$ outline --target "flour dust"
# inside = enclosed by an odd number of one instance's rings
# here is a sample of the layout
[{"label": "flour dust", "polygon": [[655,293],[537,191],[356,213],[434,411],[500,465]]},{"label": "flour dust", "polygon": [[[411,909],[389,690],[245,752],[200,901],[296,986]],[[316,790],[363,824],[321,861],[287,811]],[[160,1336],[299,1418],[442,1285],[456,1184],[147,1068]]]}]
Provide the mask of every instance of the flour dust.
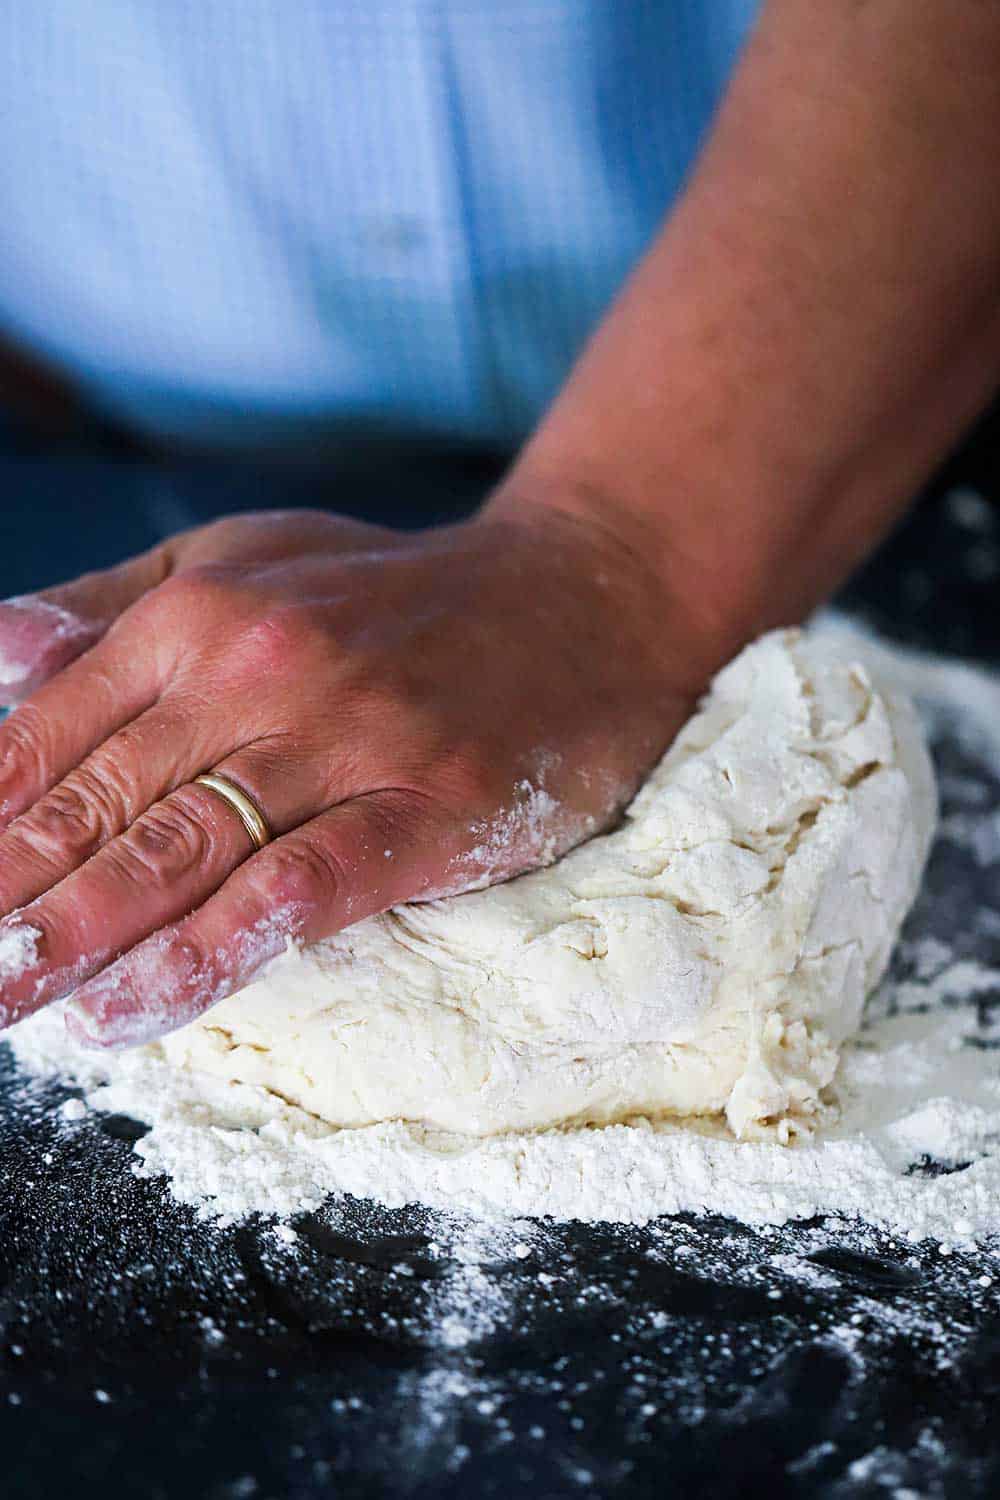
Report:
[{"label": "flour dust", "polygon": [[151,1127],[135,1144],[137,1175],[167,1177],[173,1196],[225,1224],[258,1212],[283,1217],[319,1207],[330,1195],[350,1193],[394,1208],[413,1203],[494,1220],[529,1217],[641,1224],[679,1212],[725,1215],[750,1225],[780,1224],[826,1214],[863,1221],[909,1238],[971,1243],[1000,1233],[1000,912],[993,839],[1000,812],[1000,681],[966,666],[865,645],[922,706],[935,745],[943,798],[941,831],[920,899],[884,984],[870,1003],[862,1033],[845,1050],[837,1087],[842,1113],[836,1126],[788,1149],[763,1142],[736,1142],[722,1127],[637,1120],[628,1125],[507,1135],[477,1141],[420,1131],[398,1122],[339,1132],[258,1087],[225,1083],[174,1068],[144,1051],[94,1056],[68,1039],[56,1006],[16,1028],[10,1038],[21,1069],[36,1075],[60,1075],[81,1085],[89,1108],[137,1117]]},{"label": "flour dust", "polygon": [[[859,1038],[847,1048],[838,1082],[842,1112],[835,1129],[788,1147],[730,1140],[720,1131],[641,1124],[476,1143],[423,1138],[400,1124],[338,1133],[261,1090],[183,1074],[138,1052],[110,1057],[79,1051],[53,1008],[13,1031],[14,1091],[30,1167],[17,1192],[44,1199],[47,1179],[122,1115],[149,1125],[130,1132],[135,1191],[164,1196],[164,1213],[186,1242],[205,1246],[207,1291],[196,1334],[210,1359],[244,1337],[243,1280],[212,1279],[211,1243],[220,1259],[249,1220],[259,1275],[306,1317],[419,1351],[419,1363],[387,1378],[383,1405],[346,1387],[329,1404],[374,1431],[369,1462],[415,1483],[468,1475],[474,1449],[514,1443],[527,1466],[559,1453],[559,1493],[606,1496],[628,1477],[600,1467],[608,1422],[627,1435],[634,1459],[683,1433],[709,1453],[772,1418],[785,1389],[822,1379],[822,1403],[801,1402],[789,1427],[788,1482],[838,1497],[986,1492],[990,1457],[976,1447],[992,1421],[993,1387],[971,1386],[951,1427],[932,1402],[899,1407],[890,1434],[875,1438],[869,1402],[905,1375],[926,1391],[950,1391],[977,1355],[983,1327],[1000,1317],[1000,897],[1000,681],[962,664],[890,651],[884,661],[919,702],[934,745],[943,817],[922,893]],[[585,1320],[604,1331],[611,1359],[577,1348],[569,1333]],[[335,1479],[302,1442],[288,1450],[313,1484]],[[113,1273],[153,1291],[142,1259]],[[57,1192],[86,1191],[69,1167]],[[21,965],[31,954],[4,950],[0,962]],[[502,1364],[484,1354],[499,1337],[506,1352]],[[15,1365],[25,1336],[8,1326]],[[670,1299],[685,1286],[682,1316]]]}]

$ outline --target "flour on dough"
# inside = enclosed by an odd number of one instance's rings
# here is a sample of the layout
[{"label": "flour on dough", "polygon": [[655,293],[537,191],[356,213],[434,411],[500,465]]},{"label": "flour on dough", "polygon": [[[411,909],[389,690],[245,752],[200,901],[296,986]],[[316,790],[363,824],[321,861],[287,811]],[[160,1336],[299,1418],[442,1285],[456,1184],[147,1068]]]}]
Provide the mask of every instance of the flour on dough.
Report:
[{"label": "flour on dough", "polygon": [[825,1114],[841,1042],[854,1031],[918,886],[935,819],[935,784],[916,718],[908,703],[878,688],[857,655],[789,630],[762,637],[726,667],[613,832],[591,840],[550,867],[488,890],[392,910],[307,949],[290,946],[258,981],[158,1045],[171,1062],[234,1080],[260,1084],[334,1124],[353,1127],[395,1118],[473,1135],[649,1116],[723,1116],[736,1135],[792,1138]]}]

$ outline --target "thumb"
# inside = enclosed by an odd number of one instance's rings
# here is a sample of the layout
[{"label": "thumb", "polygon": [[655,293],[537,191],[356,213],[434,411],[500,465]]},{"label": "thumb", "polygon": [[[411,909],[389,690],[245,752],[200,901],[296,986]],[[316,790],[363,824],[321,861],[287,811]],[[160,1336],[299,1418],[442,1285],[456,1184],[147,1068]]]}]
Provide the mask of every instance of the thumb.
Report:
[{"label": "thumb", "polygon": [[31,695],[43,683],[96,642],[119,615],[165,578],[170,570],[170,553],[163,544],[109,569],[86,574],[71,582],[36,593],[16,596],[0,602],[0,705],[15,705]]}]

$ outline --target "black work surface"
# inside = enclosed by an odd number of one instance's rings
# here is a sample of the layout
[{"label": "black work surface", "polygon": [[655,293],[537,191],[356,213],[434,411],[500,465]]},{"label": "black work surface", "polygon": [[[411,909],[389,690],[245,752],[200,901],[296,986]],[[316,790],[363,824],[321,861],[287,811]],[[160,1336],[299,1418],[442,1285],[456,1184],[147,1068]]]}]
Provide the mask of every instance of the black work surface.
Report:
[{"label": "black work surface", "polygon": [[[53,1112],[67,1090],[21,1082],[0,1050],[0,1493],[15,1500],[60,1496],[294,1500],[323,1495],[600,1497],[682,1496],[983,1497],[1000,1494],[1000,1301],[985,1259],[817,1222],[763,1234],[724,1221],[668,1221],[644,1230],[551,1225],[525,1258],[487,1257],[481,1266],[496,1312],[457,1345],[441,1336],[457,1271],[435,1246],[433,1216],[350,1207],[333,1228],[321,1215],[301,1219],[293,1255],[265,1224],[212,1229],[173,1202],[160,1182],[136,1180],[129,1169],[133,1121],[92,1116],[68,1132]],[[30,588],[119,556],[216,509],[294,503],[350,504],[352,494],[317,494],[315,476],[134,465],[25,455],[0,459],[0,595]],[[1000,655],[996,591],[1000,530],[982,508],[943,501],[926,505],[852,589],[849,602],[891,635],[995,661]],[[1000,902],[995,868],[939,850],[915,922],[955,932],[969,906]],[[477,468],[449,469],[442,515],[484,482]],[[386,474],[378,481],[381,519],[400,515],[410,491]],[[406,478],[434,495],[433,475]]]}]

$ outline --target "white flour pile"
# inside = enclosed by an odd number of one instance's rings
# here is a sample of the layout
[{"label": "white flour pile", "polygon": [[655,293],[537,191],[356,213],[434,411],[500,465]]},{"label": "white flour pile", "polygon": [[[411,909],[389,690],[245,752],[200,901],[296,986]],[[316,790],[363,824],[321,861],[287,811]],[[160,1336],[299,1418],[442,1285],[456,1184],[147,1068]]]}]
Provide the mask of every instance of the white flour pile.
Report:
[{"label": "white flour pile", "polygon": [[[991,1044],[995,1041],[983,997],[1000,998],[1000,972],[956,953],[940,934],[904,942],[894,973],[870,1004],[867,1023],[856,1042],[847,1042],[837,1082],[840,1118],[813,1136],[783,1147],[766,1140],[736,1140],[719,1125],[637,1123],[506,1134],[477,1140],[396,1123],[337,1130],[261,1088],[176,1069],[156,1047],[106,1057],[82,1052],[67,1038],[55,1007],[17,1028],[10,1036],[18,1061],[32,1074],[60,1074],[82,1086],[88,1106],[142,1119],[152,1127],[135,1146],[138,1176],[166,1175],[173,1195],[208,1217],[231,1222],[255,1211],[286,1216],[317,1206],[330,1194],[348,1193],[393,1207],[416,1201],[447,1211],[470,1211],[492,1219],[539,1216],[638,1223],[682,1210],[729,1215],[750,1224],[780,1223],[824,1213],[855,1217],[905,1235],[965,1243],[1000,1232],[1000,1082]],[[1000,682],[961,665],[866,646],[883,672],[919,699],[931,729],[944,733],[978,767],[955,790],[959,803],[996,798],[989,780],[1000,772]],[[976,824],[945,821],[943,837],[968,844],[979,867],[989,867],[992,852]],[[978,932],[992,939],[1000,932],[1000,915],[985,907],[973,915]],[[66,1120],[82,1120],[86,1107],[75,1099],[63,1106]]]}]

